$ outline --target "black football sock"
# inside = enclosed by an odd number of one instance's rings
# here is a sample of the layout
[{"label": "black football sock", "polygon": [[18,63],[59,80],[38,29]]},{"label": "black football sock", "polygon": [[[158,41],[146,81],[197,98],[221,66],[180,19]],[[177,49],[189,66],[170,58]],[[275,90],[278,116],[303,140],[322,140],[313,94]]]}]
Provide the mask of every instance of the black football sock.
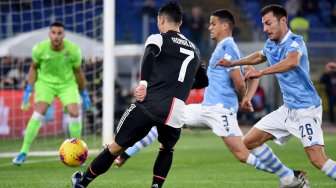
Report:
[{"label": "black football sock", "polygon": [[125,152],[124,153],[120,155],[120,158],[124,160],[125,161],[131,157]]},{"label": "black football sock", "polygon": [[152,183],[152,188],[161,188],[167,176],[169,171],[172,164],[173,156],[173,150],[170,150],[160,149],[159,153],[155,162],[153,172],[154,173]]},{"label": "black football sock", "polygon": [[89,167],[84,174],[82,181],[79,184],[84,186],[85,187],[98,176],[106,172],[110,167],[117,156],[112,155],[109,151],[108,148],[105,148],[91,163]]}]

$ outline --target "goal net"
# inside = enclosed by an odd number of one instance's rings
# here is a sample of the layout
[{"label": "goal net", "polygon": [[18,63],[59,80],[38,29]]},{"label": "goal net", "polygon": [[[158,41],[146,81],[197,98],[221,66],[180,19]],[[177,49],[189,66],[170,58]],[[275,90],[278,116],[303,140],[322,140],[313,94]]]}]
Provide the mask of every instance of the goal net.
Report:
[{"label": "goal net", "polygon": [[[0,95],[0,156],[14,156],[20,150],[28,121],[33,111],[33,97],[31,97],[31,108],[27,111],[21,111],[20,106],[25,86],[27,82],[28,70],[32,62],[31,55],[31,49],[33,45],[43,40],[48,38],[49,25],[55,21],[59,21],[65,24],[65,38],[73,41],[79,45],[82,51],[83,59],[82,67],[84,71],[87,82],[87,88],[93,104],[93,109],[89,112],[81,111],[81,115],[83,124],[83,131],[82,138],[88,145],[89,149],[95,148],[100,149],[102,146],[102,136],[103,82],[103,0],[70,1],[60,0],[52,0],[48,1],[40,0],[10,0],[8,1],[0,1]],[[139,70],[139,64],[142,53],[141,47],[134,45],[132,46],[122,46],[116,47],[115,55],[116,57],[117,79],[115,92],[116,100],[114,110],[116,121],[126,106],[129,101],[128,92],[131,87]],[[69,118],[59,100],[55,99],[51,106],[48,109],[45,122],[42,124],[37,138],[32,145],[30,155],[38,151],[57,151],[62,142],[69,136],[68,131],[68,126]],[[133,54],[128,55],[123,47],[129,49],[132,48]],[[104,74],[115,74],[112,72],[108,72]]]}]

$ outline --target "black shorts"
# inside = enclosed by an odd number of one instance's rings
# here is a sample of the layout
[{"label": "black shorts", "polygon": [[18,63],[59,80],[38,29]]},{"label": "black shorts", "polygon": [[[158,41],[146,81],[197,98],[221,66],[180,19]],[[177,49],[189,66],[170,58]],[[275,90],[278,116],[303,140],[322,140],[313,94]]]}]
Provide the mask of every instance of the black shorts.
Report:
[{"label": "black shorts", "polygon": [[167,149],[172,149],[180,138],[181,130],[180,128],[174,128],[164,124],[156,122],[148,117],[143,113],[141,109],[134,104],[132,104],[124,113],[118,124],[116,131],[115,142],[122,147],[126,148],[132,146],[147,135],[153,126],[157,126],[158,134],[158,139],[161,144]]}]

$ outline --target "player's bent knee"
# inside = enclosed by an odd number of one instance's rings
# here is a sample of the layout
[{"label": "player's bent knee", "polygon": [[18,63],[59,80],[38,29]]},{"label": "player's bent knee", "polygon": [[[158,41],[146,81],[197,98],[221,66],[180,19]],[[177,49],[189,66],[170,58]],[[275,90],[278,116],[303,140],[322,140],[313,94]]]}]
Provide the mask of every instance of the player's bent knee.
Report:
[{"label": "player's bent knee", "polygon": [[71,118],[72,117],[79,117],[79,111],[77,110],[70,110],[72,111],[68,111],[68,112]]},{"label": "player's bent knee", "polygon": [[120,145],[115,142],[112,142],[112,144],[108,145],[108,148],[111,154],[117,156],[121,155],[125,150],[126,148],[121,147]]}]

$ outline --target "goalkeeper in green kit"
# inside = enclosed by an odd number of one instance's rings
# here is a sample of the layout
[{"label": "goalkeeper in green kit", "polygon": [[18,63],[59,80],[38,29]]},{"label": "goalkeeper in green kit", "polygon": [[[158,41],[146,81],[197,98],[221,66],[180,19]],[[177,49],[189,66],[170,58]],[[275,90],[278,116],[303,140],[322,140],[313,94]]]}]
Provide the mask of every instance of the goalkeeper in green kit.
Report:
[{"label": "goalkeeper in green kit", "polygon": [[47,109],[54,99],[57,96],[69,114],[70,118],[69,130],[71,138],[81,138],[82,127],[82,123],[79,111],[80,95],[82,98],[84,110],[90,110],[91,106],[91,102],[85,87],[86,82],[83,71],[81,68],[82,58],[80,48],[74,43],[64,38],[64,25],[58,22],[54,22],[50,26],[49,39],[41,42],[35,45],[32,50],[32,56],[33,62],[30,68],[28,76],[28,84],[25,90],[21,106],[21,109],[25,110],[29,109],[29,98],[34,89],[35,95],[35,102],[34,111],[28,123],[22,147],[18,156],[15,157],[12,161],[14,165],[20,165],[24,163],[31,145],[37,135],[42,122],[43,123]]}]

